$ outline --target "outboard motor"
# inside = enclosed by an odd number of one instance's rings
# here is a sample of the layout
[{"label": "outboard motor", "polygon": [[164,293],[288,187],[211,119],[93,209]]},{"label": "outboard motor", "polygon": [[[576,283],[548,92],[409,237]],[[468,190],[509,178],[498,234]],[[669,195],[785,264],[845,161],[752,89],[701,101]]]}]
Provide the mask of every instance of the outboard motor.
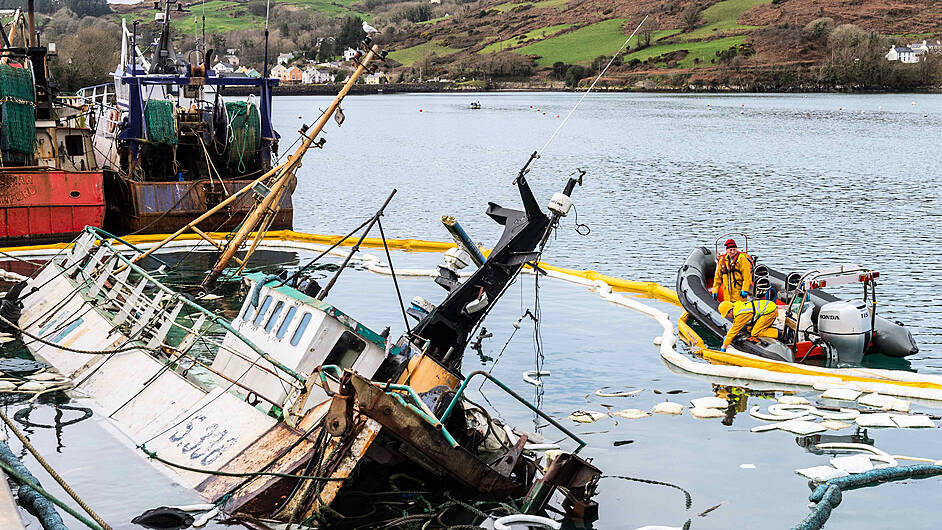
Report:
[{"label": "outboard motor", "polygon": [[821,306],[820,312],[818,316],[818,330],[820,335],[831,347],[837,358],[839,364],[860,364],[872,338],[872,329],[871,312],[864,301],[836,301]]}]

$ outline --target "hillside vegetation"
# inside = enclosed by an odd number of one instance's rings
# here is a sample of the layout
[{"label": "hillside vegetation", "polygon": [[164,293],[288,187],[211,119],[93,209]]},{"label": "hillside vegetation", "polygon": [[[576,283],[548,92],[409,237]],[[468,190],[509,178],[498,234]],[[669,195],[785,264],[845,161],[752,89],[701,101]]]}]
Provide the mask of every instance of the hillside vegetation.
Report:
[{"label": "hillside vegetation", "polygon": [[[442,0],[434,5],[425,0],[279,0],[270,6],[270,54],[292,51],[301,59],[330,60],[362,36],[358,28],[365,21],[380,31],[372,37],[391,52],[385,70],[392,81],[420,81],[438,77],[485,87],[507,82],[550,87],[574,86],[598,74],[636,28],[638,32],[615,59],[601,86],[736,87],[777,90],[847,88],[892,89],[942,85],[938,56],[914,66],[884,61],[889,45],[942,38],[942,3],[934,0],[562,0]],[[183,4],[171,14],[180,49],[191,49],[204,24],[209,46],[216,50],[234,49],[244,65],[259,67],[263,58],[263,33],[266,11],[266,0],[213,0]],[[152,2],[132,5],[112,5],[113,12],[59,23],[73,35],[85,27],[101,27],[138,19],[143,42],[148,42],[155,15]],[[50,4],[54,20],[81,0],[41,0]]]}]

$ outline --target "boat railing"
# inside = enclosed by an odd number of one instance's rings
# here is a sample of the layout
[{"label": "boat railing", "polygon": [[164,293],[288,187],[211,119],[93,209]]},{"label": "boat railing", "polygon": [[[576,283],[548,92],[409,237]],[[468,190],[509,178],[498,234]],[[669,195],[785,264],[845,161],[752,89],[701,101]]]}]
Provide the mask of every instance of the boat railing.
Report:
[{"label": "boat railing", "polygon": [[480,375],[496,384],[499,388],[565,434],[569,438],[579,444],[573,454],[577,453],[586,446],[586,442],[561,424],[524,398],[511,389],[501,381],[486,371],[478,370],[469,374],[462,382],[448,406],[438,421],[444,424],[450,416],[457,405],[461,400],[466,389],[470,381],[476,376]]},{"label": "boat railing", "polygon": [[[203,350],[212,349],[210,355],[224,349],[250,364],[272,374],[293,390],[292,395],[303,391],[306,378],[282,364],[232,327],[230,322],[194,301],[164,285],[153,274],[136,264],[122,252],[129,250],[138,255],[142,250],[128,243],[128,249],[117,249],[111,240],[127,244],[109,233],[94,227],[86,227],[85,231],[58,262],[64,274],[78,281],[77,289],[86,297],[96,301],[96,305],[112,326],[124,330],[129,340],[141,345],[144,350],[167,354],[167,366],[182,366],[188,360],[190,368],[197,365],[276,406],[285,407],[284,401],[269,398],[244,385],[239,381],[220,373],[204,362]],[[220,327],[243,343],[258,356],[254,359],[232,348],[215,338],[214,326]],[[167,339],[172,329],[176,331],[175,336],[183,336],[174,345]],[[132,271],[141,279],[135,283],[129,278]]]}]

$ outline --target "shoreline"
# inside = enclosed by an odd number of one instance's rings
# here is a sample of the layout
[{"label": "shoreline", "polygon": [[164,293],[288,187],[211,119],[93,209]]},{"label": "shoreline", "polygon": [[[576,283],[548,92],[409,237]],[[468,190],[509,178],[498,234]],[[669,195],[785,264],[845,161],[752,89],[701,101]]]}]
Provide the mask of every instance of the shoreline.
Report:
[{"label": "shoreline", "polygon": [[[477,87],[459,86],[453,83],[431,82],[433,83],[391,83],[379,85],[356,85],[350,90],[350,95],[373,95],[415,93],[461,93],[474,94],[479,93],[518,92],[578,93],[586,91],[584,87],[570,88],[566,87],[512,83],[487,87]],[[827,90],[820,87],[797,87],[784,90],[749,90],[738,87],[680,87],[596,86],[593,91],[599,93],[640,93],[743,94],[930,94],[942,94],[942,88],[926,88],[910,90]],[[273,96],[335,96],[341,84],[323,84],[321,85],[278,85],[272,89]],[[224,96],[245,96],[258,93],[256,89],[227,87]]]}]

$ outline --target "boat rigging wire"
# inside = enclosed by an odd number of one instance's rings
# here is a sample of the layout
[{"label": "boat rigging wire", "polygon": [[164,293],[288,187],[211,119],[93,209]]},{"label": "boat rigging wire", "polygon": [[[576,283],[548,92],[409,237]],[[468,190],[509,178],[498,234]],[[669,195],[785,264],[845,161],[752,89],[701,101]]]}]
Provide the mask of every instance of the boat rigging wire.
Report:
[{"label": "boat rigging wire", "polygon": [[402,296],[395,271],[387,242],[382,225],[381,219],[377,219],[377,224],[379,229],[390,270],[404,321],[405,328],[408,335],[411,335],[411,328],[409,324]]},{"label": "boat rigging wire", "polygon": [[647,14],[611,58],[603,70],[599,73],[591,84],[581,97],[571,109],[563,120],[544,144],[536,153],[536,158],[539,158],[565,125],[589,93],[593,90],[597,83],[612,65],[615,59],[626,47],[648,18]]}]

